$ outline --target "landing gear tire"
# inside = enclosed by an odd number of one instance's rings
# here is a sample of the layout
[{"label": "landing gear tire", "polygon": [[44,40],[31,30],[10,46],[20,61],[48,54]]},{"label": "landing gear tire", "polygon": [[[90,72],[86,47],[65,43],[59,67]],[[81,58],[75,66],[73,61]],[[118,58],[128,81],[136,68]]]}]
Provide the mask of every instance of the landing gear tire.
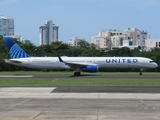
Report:
[{"label": "landing gear tire", "polygon": [[142,72],[140,72],[139,75],[142,75]]},{"label": "landing gear tire", "polygon": [[74,76],[80,76],[82,74],[79,72],[74,72]]},{"label": "landing gear tire", "polygon": [[143,68],[142,70],[141,68],[139,75],[142,75]]}]

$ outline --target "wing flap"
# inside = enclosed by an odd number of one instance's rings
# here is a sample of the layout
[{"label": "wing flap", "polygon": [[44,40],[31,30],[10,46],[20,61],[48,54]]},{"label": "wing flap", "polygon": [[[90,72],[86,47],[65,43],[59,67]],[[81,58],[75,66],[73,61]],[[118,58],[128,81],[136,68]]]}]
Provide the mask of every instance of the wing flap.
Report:
[{"label": "wing flap", "polygon": [[78,67],[82,68],[90,65],[97,66],[95,65],[97,64],[89,63],[85,62],[87,63],[81,62],[76,63],[78,62],[64,62],[65,64],[71,67]]}]

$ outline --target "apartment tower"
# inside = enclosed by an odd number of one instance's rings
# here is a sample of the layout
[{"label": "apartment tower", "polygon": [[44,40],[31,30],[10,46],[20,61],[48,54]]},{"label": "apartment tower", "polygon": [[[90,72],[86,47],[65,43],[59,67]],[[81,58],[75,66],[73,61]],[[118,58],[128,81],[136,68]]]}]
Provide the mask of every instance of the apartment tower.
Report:
[{"label": "apartment tower", "polygon": [[14,19],[5,17],[3,16],[1,16],[0,19],[0,35],[5,36],[13,36],[14,34]]},{"label": "apartment tower", "polygon": [[39,28],[40,36],[40,45],[52,44],[50,43],[57,41],[58,41],[58,30],[59,26],[55,26],[55,23],[54,25],[52,20],[47,20],[45,25],[44,26],[40,26]]}]

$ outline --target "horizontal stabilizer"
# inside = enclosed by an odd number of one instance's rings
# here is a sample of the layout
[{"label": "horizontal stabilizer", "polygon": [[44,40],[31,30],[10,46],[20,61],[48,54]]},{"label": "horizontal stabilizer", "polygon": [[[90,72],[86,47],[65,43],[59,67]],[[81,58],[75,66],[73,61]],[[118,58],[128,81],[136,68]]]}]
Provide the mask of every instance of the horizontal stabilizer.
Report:
[{"label": "horizontal stabilizer", "polygon": [[4,59],[5,62],[8,63],[23,63],[17,60],[8,59]]}]

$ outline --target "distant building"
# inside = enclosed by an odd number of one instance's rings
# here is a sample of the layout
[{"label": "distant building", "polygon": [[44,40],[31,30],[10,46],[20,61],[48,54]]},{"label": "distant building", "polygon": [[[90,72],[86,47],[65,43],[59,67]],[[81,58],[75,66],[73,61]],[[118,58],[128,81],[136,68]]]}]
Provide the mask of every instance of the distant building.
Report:
[{"label": "distant building", "polygon": [[18,36],[12,36],[10,37],[15,38],[18,39],[16,40],[25,44],[31,43],[31,41],[30,40],[17,35]]},{"label": "distant building", "polygon": [[140,46],[142,50],[145,48],[145,40],[148,39],[148,32],[144,30],[140,30],[136,28],[127,28],[123,31],[126,33],[127,33],[128,40],[132,40],[132,45],[135,46]]},{"label": "distant building", "polygon": [[146,40],[145,41],[145,49],[146,51],[150,51],[152,49],[156,48],[160,48],[160,39],[148,39]]},{"label": "distant building", "polygon": [[94,36],[96,37],[92,37],[92,42],[90,42],[94,44],[99,48],[107,48],[107,42],[106,37],[102,36]]},{"label": "distant building", "polygon": [[23,39],[22,42],[22,43],[26,44],[31,43],[31,41],[27,39]]},{"label": "distant building", "polygon": [[118,31],[114,29],[114,30],[111,29],[107,30],[103,30],[98,34],[99,35],[91,38],[91,43],[92,43],[99,47],[100,48],[105,48],[112,49],[112,47],[117,48],[115,47],[120,48],[124,46],[125,47],[134,48],[140,46],[143,50],[145,46],[145,40],[147,39],[148,33],[146,31],[137,29],[138,28],[127,28],[122,31]]},{"label": "distant building", "polygon": [[76,37],[71,38],[73,39],[69,39],[71,40],[67,43],[71,46],[78,46],[78,43],[83,40],[84,40],[84,39]]},{"label": "distant building", "polygon": [[10,36],[14,35],[14,19],[5,17],[3,16],[1,16],[0,19],[0,35],[5,36]]},{"label": "distant building", "polygon": [[60,27],[56,26],[55,27],[55,23],[54,25],[52,20],[49,20],[45,22],[47,23],[43,26],[41,26],[39,27],[40,37],[40,45],[45,44],[43,45],[47,44],[51,44],[53,42],[58,41],[58,28]]},{"label": "distant building", "polygon": [[120,46],[112,46],[112,49],[116,48],[120,48],[127,47],[130,49],[134,49],[139,47],[135,45],[133,45],[133,41],[131,40],[123,40],[123,43],[122,44],[124,45]]}]

